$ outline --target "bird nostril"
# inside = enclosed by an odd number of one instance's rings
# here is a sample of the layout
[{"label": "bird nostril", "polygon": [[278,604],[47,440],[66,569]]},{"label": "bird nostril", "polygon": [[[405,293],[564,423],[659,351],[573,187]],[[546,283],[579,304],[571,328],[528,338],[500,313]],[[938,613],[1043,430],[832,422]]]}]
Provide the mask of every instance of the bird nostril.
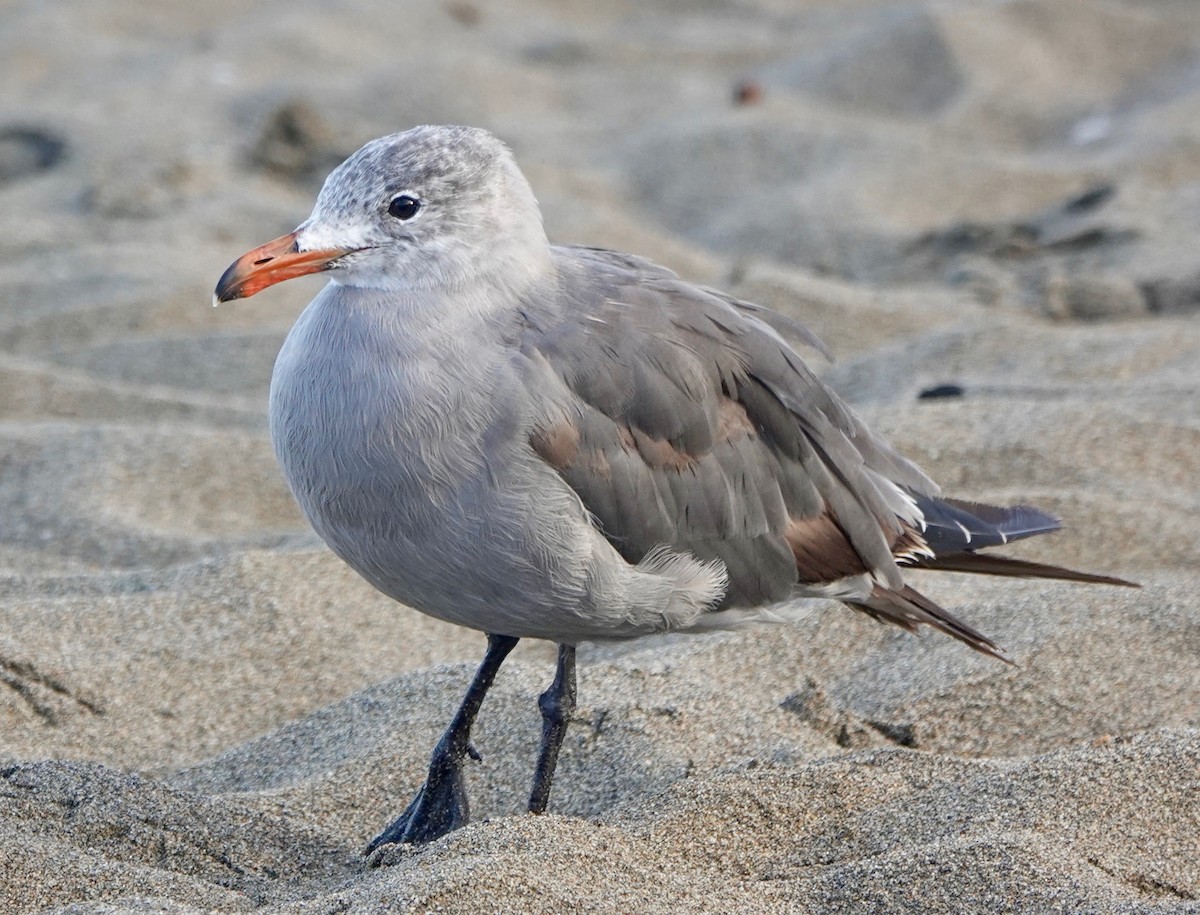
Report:
[{"label": "bird nostril", "polygon": [[257,260],[253,262],[255,266],[259,266],[269,262],[275,258],[272,256],[268,256]]}]

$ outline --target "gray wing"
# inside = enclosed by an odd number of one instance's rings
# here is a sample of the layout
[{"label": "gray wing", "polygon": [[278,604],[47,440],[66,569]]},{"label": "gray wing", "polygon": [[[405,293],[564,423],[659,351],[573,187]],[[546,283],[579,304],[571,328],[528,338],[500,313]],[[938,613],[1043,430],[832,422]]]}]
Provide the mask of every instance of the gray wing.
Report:
[{"label": "gray wing", "polygon": [[530,444],[578,494],[614,547],[631,563],[661,545],[725,563],[731,584],[723,606],[752,606],[788,598],[800,584],[817,586],[868,573],[898,590],[903,586],[894,556],[919,546],[919,514],[909,495],[937,491],[921,471],[872,434],[812,372],[776,328],[819,346],[811,332],[759,307],[682,281],[671,272],[640,259],[600,249],[555,248],[560,266],[560,288],[555,307],[527,308],[518,341],[534,388],[560,387],[554,417],[536,427]]},{"label": "gray wing", "polygon": [[573,488],[613,546],[633,564],[661,545],[726,565],[730,585],[721,607],[751,607],[806,593],[832,596],[880,620],[911,629],[928,624],[990,655],[1006,660],[996,644],[904,582],[898,565],[990,574],[1130,585],[1121,579],[975,552],[981,548],[1057,530],[1059,521],[1031,506],[998,507],[941,498],[927,476],[876,436],[815,376],[782,333],[825,351],[808,329],[766,309],[690,283],[643,259],[596,248],[554,248],[559,267],[559,295],[527,304],[513,338],[528,371],[526,382],[554,405],[532,431],[530,446]]}]

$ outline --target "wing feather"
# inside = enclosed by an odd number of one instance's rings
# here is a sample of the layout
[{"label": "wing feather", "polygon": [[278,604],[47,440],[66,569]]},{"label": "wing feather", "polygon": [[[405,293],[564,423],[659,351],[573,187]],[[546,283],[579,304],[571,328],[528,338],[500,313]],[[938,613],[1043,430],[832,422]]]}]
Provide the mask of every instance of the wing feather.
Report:
[{"label": "wing feather", "polygon": [[630,563],[687,552],[704,562],[721,561],[728,576],[728,589],[718,609],[760,606],[800,593],[832,595],[875,617],[908,628],[930,624],[986,653],[1003,657],[995,644],[904,583],[898,565],[1127,584],[1118,579],[976,554],[974,550],[1057,529],[1057,520],[1029,506],[1003,508],[945,499],[921,470],[872,433],[785,341],[783,334],[826,352],[816,335],[789,319],[713,290],[685,283],[668,270],[636,257],[597,248],[554,248],[559,267],[559,294],[529,303],[512,341],[528,369],[527,389],[541,396],[529,444],[571,486],[615,549]]},{"label": "wing feather", "polygon": [[[724,607],[785,599],[800,585],[824,585],[834,578],[872,572],[882,580],[900,582],[891,548],[903,529],[891,507],[898,501],[887,472],[899,467],[908,484],[932,494],[933,484],[868,431],[793,351],[759,308],[679,280],[672,273],[640,259],[595,249],[557,249],[562,269],[558,311],[532,314],[520,333],[520,350],[540,369],[551,418],[536,427],[531,444],[581,498],[615,548],[632,563],[661,546],[724,562],[731,582]],[[814,345],[817,339],[806,331],[800,337]]]}]

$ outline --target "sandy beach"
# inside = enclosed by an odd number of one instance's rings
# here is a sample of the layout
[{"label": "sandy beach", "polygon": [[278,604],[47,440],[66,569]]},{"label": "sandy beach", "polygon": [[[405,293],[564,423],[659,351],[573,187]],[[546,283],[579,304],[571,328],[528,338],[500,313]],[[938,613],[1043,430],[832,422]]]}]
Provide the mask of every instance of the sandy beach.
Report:
[{"label": "sandy beach", "polygon": [[[1200,31],[1200,6],[1189,0],[1022,0],[649,2],[203,2],[0,2],[0,912],[194,915],[207,912],[334,913],[1200,912]],[[1039,506],[1065,519],[1062,533],[1017,544],[1012,554],[1131,578],[1140,590],[923,573],[920,589],[1001,644],[1017,664],[1005,666],[935,633],[907,634],[828,602],[810,601],[799,624],[580,647],[579,697],[547,816],[522,814],[541,724],[535,700],[553,675],[554,645],[523,641],[501,673],[473,734],[472,825],[421,848],[361,849],[408,801],[484,647],[483,635],[437,622],[376,593],[331,555],[302,520],[276,467],[265,420],[273,356],[320,279],[299,280],[214,310],[212,286],[233,258],[303,221],[327,171],[367,140],[424,122],[486,126],[510,144],[539,197],[551,240],[626,249],[803,321],[837,356],[813,365],[865,419],[956,497]]]}]

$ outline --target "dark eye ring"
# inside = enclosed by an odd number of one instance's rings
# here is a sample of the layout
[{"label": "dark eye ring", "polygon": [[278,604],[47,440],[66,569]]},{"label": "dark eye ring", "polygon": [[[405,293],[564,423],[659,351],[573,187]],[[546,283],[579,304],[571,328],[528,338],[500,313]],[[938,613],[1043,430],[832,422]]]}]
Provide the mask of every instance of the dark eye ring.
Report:
[{"label": "dark eye ring", "polygon": [[399,195],[390,202],[388,209],[388,213],[393,217],[402,221],[406,221],[412,218],[417,214],[421,207],[421,202],[417,199],[409,195]]}]

